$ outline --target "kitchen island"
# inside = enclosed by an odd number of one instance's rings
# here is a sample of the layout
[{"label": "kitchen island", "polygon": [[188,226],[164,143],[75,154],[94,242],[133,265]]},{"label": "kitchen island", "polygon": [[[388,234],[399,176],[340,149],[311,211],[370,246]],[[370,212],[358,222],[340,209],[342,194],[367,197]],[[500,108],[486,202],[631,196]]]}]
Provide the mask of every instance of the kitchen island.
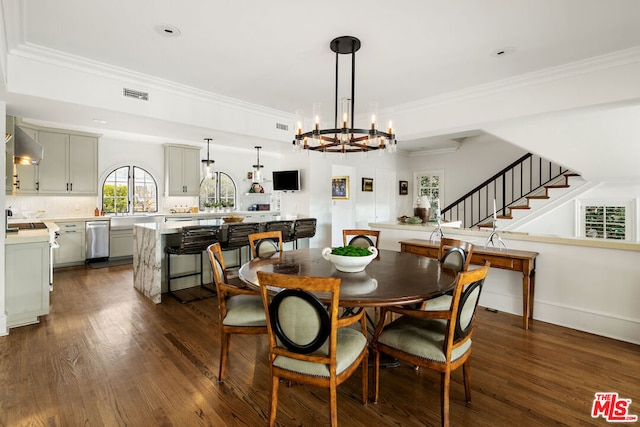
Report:
[{"label": "kitchen island", "polygon": [[[166,280],[166,261],[165,250],[167,246],[178,246],[180,243],[182,226],[211,225],[221,226],[222,232],[222,240],[224,241],[228,225],[220,219],[201,219],[189,221],[169,221],[162,223],[146,223],[136,224],[134,228],[133,251],[133,286],[156,304],[161,303],[161,294],[168,291]],[[200,267],[198,255],[183,255],[171,258],[171,276],[198,271]],[[190,276],[172,280],[172,291],[201,285],[198,276]],[[225,265],[237,265],[241,261],[237,258],[236,251],[224,251]],[[253,218],[249,217],[245,219],[243,223],[258,223],[260,230],[264,230],[264,224],[268,221],[261,217]],[[210,283],[212,279],[211,269],[205,257],[203,283]],[[248,247],[243,248],[245,255],[241,257],[243,261],[249,259]]]}]

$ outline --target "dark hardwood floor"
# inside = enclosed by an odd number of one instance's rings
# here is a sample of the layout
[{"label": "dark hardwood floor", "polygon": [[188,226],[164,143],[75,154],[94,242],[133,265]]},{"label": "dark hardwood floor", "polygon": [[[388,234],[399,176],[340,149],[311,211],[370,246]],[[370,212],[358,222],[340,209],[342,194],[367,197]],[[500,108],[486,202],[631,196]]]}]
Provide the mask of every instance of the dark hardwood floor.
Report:
[{"label": "dark hardwood floor", "polygon": [[[0,337],[0,426],[264,426],[268,402],[268,377],[266,338],[261,336],[233,336],[226,383],[217,383],[219,341],[215,297],[183,305],[168,297],[156,306],[133,289],[131,265],[97,269],[81,267],[55,271],[55,289],[51,295],[51,313],[35,325],[12,329],[8,336]],[[590,415],[595,391],[613,391],[631,400],[630,413],[640,415],[640,347],[536,321],[528,332],[522,329],[520,317],[481,310],[474,337],[471,378],[473,402],[465,405],[461,371],[454,372],[451,393],[451,424],[455,426],[491,426],[608,425],[604,418],[592,419]],[[359,372],[338,388],[338,409],[341,426],[419,426],[440,424],[440,381],[436,373],[403,365],[382,370],[379,403],[361,406]],[[328,390],[295,385],[280,388],[278,424],[285,426],[328,425]]]}]

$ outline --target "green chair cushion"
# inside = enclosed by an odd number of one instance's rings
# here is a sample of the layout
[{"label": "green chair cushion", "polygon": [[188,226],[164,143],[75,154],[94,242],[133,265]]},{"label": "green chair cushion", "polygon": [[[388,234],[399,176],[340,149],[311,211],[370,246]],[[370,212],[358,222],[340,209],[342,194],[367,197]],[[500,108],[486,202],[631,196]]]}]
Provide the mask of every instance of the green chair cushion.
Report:
[{"label": "green chair cushion", "polygon": [[[358,357],[367,345],[367,339],[362,333],[354,329],[348,328],[340,328],[337,332],[336,367],[336,373],[339,374],[353,364]],[[280,368],[303,374],[320,377],[330,377],[329,366],[325,364],[297,360],[281,355],[275,358],[273,365]],[[328,339],[316,353],[321,354],[328,355]]]},{"label": "green chair cushion", "polygon": [[427,300],[425,310],[428,311],[439,311],[441,310],[448,311],[450,308],[452,300],[452,296],[448,295],[443,295],[441,296]]},{"label": "green chair cushion", "polygon": [[[424,359],[438,362],[445,363],[446,357],[444,352],[445,338],[445,332],[447,321],[439,319],[420,319],[407,316],[403,316],[398,319],[387,326],[379,336],[378,341],[387,346]],[[464,355],[471,348],[471,340],[467,340],[464,344],[452,351],[452,360],[455,360]]]},{"label": "green chair cushion", "polygon": [[227,326],[266,326],[266,316],[261,296],[255,295],[237,295],[230,297],[226,302],[227,314],[222,323]]}]

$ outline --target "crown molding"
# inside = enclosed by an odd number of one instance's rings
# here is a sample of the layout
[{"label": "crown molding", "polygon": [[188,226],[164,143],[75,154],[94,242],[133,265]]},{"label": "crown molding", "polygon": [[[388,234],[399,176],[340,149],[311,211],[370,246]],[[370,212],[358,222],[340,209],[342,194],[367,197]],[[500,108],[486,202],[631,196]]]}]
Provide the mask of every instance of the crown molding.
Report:
[{"label": "crown molding", "polygon": [[396,114],[401,114],[434,107],[445,104],[484,97],[523,87],[537,85],[544,83],[631,64],[640,63],[640,45],[631,48],[577,61],[546,69],[463,89],[392,107],[392,111]]},{"label": "crown molding", "polygon": [[280,120],[293,121],[293,114],[213,93],[189,86],[112,65],[29,43],[25,43],[10,51],[9,55],[68,69],[123,82],[123,85],[135,85],[135,89],[142,89],[146,91],[159,90],[175,95],[187,97],[219,106],[241,110]]},{"label": "crown molding", "polygon": [[459,143],[458,145],[450,147],[445,147],[415,151],[410,152],[409,157],[416,157],[434,155],[447,154],[456,152],[460,147]]}]

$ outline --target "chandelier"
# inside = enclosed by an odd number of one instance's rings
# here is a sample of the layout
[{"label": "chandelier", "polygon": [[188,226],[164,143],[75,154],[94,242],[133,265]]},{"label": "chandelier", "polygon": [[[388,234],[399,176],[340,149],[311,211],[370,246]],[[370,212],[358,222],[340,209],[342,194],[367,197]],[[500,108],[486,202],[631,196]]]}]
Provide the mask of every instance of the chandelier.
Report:
[{"label": "chandelier", "polygon": [[[300,149],[328,152],[344,153],[355,152],[365,152],[374,150],[385,149],[389,152],[395,152],[397,143],[390,121],[387,133],[377,129],[375,108],[372,112],[370,127],[366,129],[354,128],[355,94],[355,53],[360,49],[361,43],[356,37],[348,36],[340,36],[331,41],[330,48],[336,55],[335,102],[334,127],[330,129],[320,129],[320,111],[314,111],[314,129],[303,133],[302,124],[304,119],[301,110],[296,112],[296,134],[292,144]],[[351,98],[342,100],[341,105],[342,118],[341,127],[338,127],[338,88],[339,54],[351,54]],[[319,109],[316,105],[315,109]]]},{"label": "chandelier", "polygon": [[210,158],[209,153],[210,155],[209,148],[210,142],[213,138],[204,138],[205,141],[207,141],[207,158],[202,160],[201,161],[203,171],[203,175],[205,179],[209,179],[212,178],[213,174],[213,166],[214,160],[210,160]]}]

